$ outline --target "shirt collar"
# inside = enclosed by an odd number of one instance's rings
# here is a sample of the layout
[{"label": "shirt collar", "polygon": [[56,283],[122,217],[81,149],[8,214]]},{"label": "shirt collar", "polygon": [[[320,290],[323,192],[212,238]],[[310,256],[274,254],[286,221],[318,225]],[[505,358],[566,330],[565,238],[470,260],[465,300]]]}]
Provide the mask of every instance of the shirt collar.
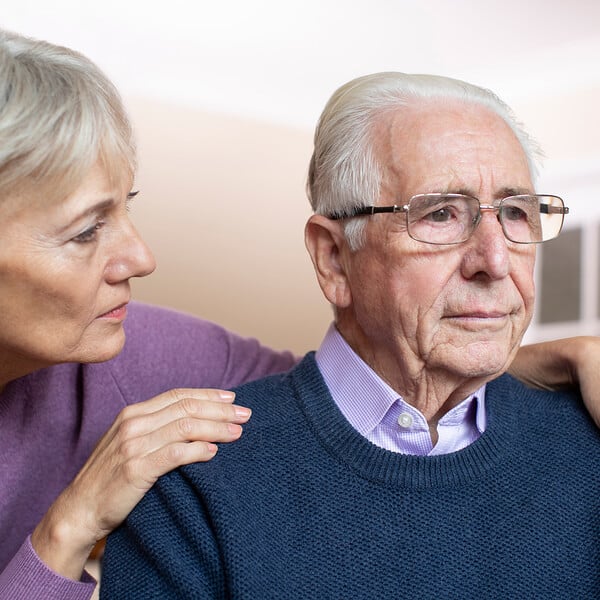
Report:
[{"label": "shirt collar", "polygon": [[[357,431],[366,437],[381,423],[393,404],[399,401],[406,405],[402,397],[384,381],[355,353],[332,323],[328,329],[324,339],[315,356],[318,367],[336,404],[344,416]],[[475,425],[480,434],[484,432],[486,427],[485,400],[485,384],[445,415],[442,420],[448,425],[466,418],[473,403],[475,403]]]}]

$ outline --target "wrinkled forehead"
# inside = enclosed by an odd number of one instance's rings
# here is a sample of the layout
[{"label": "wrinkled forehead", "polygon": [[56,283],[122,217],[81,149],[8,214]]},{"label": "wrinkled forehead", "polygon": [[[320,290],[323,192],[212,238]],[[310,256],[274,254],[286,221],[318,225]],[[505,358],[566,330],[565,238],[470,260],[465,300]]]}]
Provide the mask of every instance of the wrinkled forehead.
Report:
[{"label": "wrinkled forehead", "polygon": [[517,137],[507,123],[498,115],[486,107],[472,103],[454,101],[430,102],[406,107],[383,116],[374,129],[375,150],[382,170],[382,191],[396,189],[398,193],[409,194],[449,191],[459,191],[473,195],[495,195],[500,188],[534,191],[527,157]]}]

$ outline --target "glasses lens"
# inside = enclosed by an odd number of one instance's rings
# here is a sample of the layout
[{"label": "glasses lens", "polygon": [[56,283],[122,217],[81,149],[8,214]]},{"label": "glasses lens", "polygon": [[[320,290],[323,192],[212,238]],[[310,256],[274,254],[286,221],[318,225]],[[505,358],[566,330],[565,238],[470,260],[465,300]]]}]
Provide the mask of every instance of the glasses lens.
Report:
[{"label": "glasses lens", "polygon": [[499,209],[500,219],[506,236],[509,240],[520,243],[537,243],[549,240],[557,237],[561,230],[564,217],[564,204],[561,198],[556,196],[538,195],[523,195],[506,198],[502,201]]},{"label": "glasses lens", "polygon": [[423,194],[412,197],[408,205],[408,233],[414,240],[435,244],[456,244],[467,240],[470,236],[478,221],[479,213],[479,204],[477,199],[458,194]]}]

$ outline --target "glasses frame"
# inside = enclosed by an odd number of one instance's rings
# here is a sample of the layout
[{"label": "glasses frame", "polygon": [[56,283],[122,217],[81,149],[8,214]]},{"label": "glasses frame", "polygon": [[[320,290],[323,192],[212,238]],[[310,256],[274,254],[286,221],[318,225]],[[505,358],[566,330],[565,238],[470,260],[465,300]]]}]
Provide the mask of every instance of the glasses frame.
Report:
[{"label": "glasses frame", "polygon": [[[551,194],[524,194],[508,196],[499,200],[496,204],[481,204],[478,198],[464,194],[439,192],[441,193],[432,193],[418,194],[411,197],[407,204],[401,205],[372,206],[357,207],[349,213],[340,215],[333,214],[327,217],[333,220],[340,220],[363,216],[369,216],[382,213],[405,213],[407,232],[410,237],[416,241],[436,245],[454,245],[466,242],[473,234],[481,220],[482,212],[491,211],[496,212],[504,234],[509,241],[520,244],[534,244],[546,242],[556,238],[561,232],[564,222],[564,215],[569,214],[569,208],[565,206],[564,201],[561,197]],[[435,196],[449,198],[465,198],[476,201],[478,205],[478,215],[474,222],[468,237],[462,240],[454,242],[433,242],[419,239],[412,235],[410,229],[409,214],[410,204],[413,200],[426,197],[430,198]],[[551,238],[537,241],[518,241],[511,238],[506,231],[500,210],[504,202],[517,199],[532,198],[551,198],[560,200],[561,206],[554,206],[540,203],[540,214],[562,214],[562,219],[556,235]]]}]

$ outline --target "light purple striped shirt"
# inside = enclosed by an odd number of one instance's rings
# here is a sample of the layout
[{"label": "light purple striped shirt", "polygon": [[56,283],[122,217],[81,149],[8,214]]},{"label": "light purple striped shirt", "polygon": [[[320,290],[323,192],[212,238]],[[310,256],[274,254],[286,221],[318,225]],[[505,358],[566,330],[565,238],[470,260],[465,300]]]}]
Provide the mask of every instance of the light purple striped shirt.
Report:
[{"label": "light purple striped shirt", "polygon": [[479,438],[486,428],[485,402],[485,385],[443,416],[438,423],[438,443],[433,447],[427,422],[422,413],[407,403],[368,366],[350,347],[332,323],[316,355],[316,362],[337,406],[354,428],[373,443],[385,449],[405,454],[429,456],[451,453],[467,446]]}]

